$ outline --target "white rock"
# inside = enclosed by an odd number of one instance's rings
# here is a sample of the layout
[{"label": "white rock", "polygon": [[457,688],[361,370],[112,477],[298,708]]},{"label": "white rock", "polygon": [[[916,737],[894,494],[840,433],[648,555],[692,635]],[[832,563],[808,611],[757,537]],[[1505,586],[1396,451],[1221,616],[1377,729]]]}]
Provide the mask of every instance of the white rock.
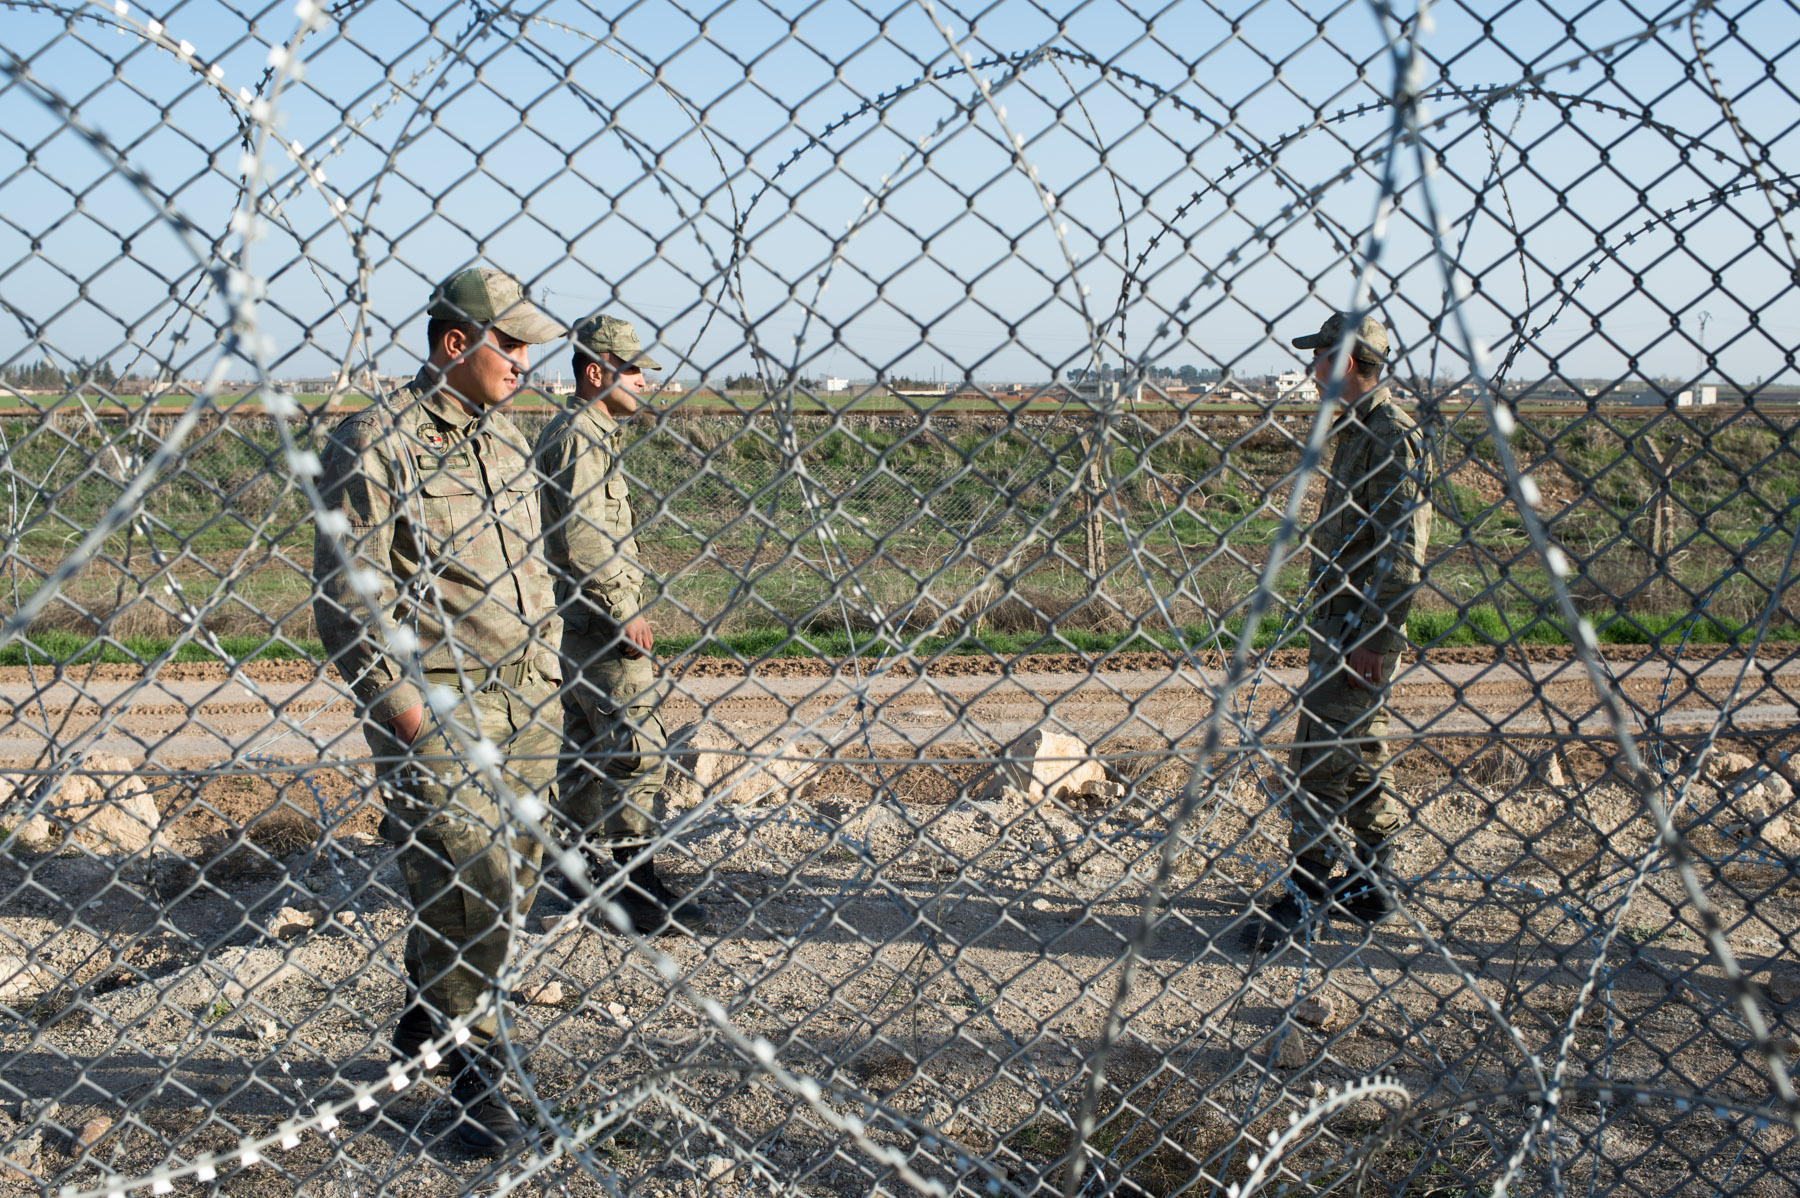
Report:
[{"label": "white rock", "polygon": [[61,834],[44,815],[39,814],[29,818],[13,830],[14,837],[13,846],[15,850],[30,853],[47,853],[55,851],[61,843]]},{"label": "white rock", "polygon": [[0,999],[10,999],[16,996],[34,993],[47,988],[52,979],[44,970],[18,956],[7,954],[0,956]]},{"label": "white rock", "polygon": [[[91,753],[78,770],[63,779],[56,792],[33,819],[25,821],[28,851],[49,851],[66,837],[97,854],[133,854],[151,845],[162,820],[141,774],[141,766],[118,756]],[[8,807],[15,807],[37,787],[36,778],[7,779]]]},{"label": "white rock", "polygon": [[1104,765],[1092,758],[1088,746],[1076,737],[1041,729],[1027,734],[1006,747],[1006,755],[1011,762],[1001,770],[1012,776],[1014,785],[1036,801],[1046,798],[1066,799],[1085,794],[1083,787],[1093,783],[1103,795],[1114,785],[1106,774]]},{"label": "white rock", "polygon": [[1730,781],[1756,766],[1751,758],[1743,754],[1727,751],[1716,751],[1709,755],[1705,767],[1705,776],[1716,781]]},{"label": "white rock", "polygon": [[779,738],[740,739],[715,722],[688,723],[669,735],[670,767],[666,784],[657,801],[659,817],[665,812],[690,808],[709,799],[722,803],[766,802],[804,796],[806,781],[815,776],[819,766],[813,759],[821,745],[791,744]]},{"label": "white rock", "polygon": [[529,1004],[552,1005],[560,1003],[563,999],[563,989],[559,981],[551,980],[526,989],[520,995],[521,1000]]},{"label": "white rock", "polygon": [[711,1155],[702,1159],[699,1163],[702,1175],[711,1180],[723,1179],[736,1168],[736,1164],[729,1158],[719,1155]]},{"label": "white rock", "polygon": [[298,937],[315,928],[318,924],[318,912],[291,907],[282,907],[271,923],[271,933],[279,939],[288,939]]},{"label": "white rock", "polygon": [[1295,1006],[1293,1012],[1295,1019],[1302,1023],[1315,1027],[1325,1028],[1330,1022],[1334,1013],[1334,1006],[1329,996],[1314,994],[1302,998]]},{"label": "white rock", "polygon": [[616,1002],[610,1002],[606,1004],[606,1011],[616,1019],[624,1019],[628,1013],[627,1008],[621,1004]]}]

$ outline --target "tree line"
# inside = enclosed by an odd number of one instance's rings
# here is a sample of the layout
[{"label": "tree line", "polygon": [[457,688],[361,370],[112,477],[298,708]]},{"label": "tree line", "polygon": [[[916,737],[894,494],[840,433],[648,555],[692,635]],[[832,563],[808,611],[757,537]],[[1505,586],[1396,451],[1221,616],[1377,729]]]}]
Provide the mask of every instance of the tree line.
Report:
[{"label": "tree line", "polygon": [[106,387],[135,379],[135,375],[120,375],[108,360],[93,364],[79,358],[73,368],[65,371],[46,358],[34,364],[7,365],[0,368],[0,383],[15,390],[56,390],[87,382]]},{"label": "tree line", "polygon": [[[1219,368],[1200,368],[1189,362],[1178,367],[1151,365],[1143,368],[1143,376],[1147,381],[1156,382],[1175,379],[1189,386],[1218,381],[1223,376]],[[1069,368],[1065,373],[1068,383],[1080,383],[1086,381],[1123,381],[1129,373],[1123,368],[1106,362],[1096,370],[1084,367]]]}]

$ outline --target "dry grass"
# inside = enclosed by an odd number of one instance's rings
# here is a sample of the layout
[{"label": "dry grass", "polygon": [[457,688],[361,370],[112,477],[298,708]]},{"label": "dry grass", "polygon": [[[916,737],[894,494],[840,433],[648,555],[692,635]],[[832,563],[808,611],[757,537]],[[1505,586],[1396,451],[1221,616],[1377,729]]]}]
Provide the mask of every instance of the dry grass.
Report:
[{"label": "dry grass", "polygon": [[[135,582],[122,583],[115,570],[111,581],[98,569],[73,581],[31,624],[29,634],[65,633],[123,641],[129,639],[168,640],[188,627],[172,596],[140,593]],[[278,596],[272,593],[250,594],[240,589],[211,608],[202,625],[217,637],[267,637],[277,633],[295,641],[318,639],[309,598],[310,583],[288,570]],[[211,595],[191,583],[187,593],[197,607],[206,604]],[[275,572],[261,571],[258,582],[268,584]]]},{"label": "dry grass", "polygon": [[1475,756],[1466,759],[1462,766],[1465,778],[1471,783],[1498,793],[1506,793],[1528,783],[1545,785],[1556,767],[1554,759],[1555,748],[1553,744],[1521,740],[1516,742],[1499,743]]},{"label": "dry grass", "polygon": [[282,860],[318,844],[324,834],[319,822],[282,800],[261,813],[250,816],[243,825],[227,824],[223,829],[205,834],[196,839],[190,852],[191,865],[216,883],[247,881],[277,874],[282,870]]},{"label": "dry grass", "polygon": [[322,829],[316,820],[284,804],[273,808],[245,829],[245,838],[272,856],[284,857],[302,850],[318,842],[322,834]]}]

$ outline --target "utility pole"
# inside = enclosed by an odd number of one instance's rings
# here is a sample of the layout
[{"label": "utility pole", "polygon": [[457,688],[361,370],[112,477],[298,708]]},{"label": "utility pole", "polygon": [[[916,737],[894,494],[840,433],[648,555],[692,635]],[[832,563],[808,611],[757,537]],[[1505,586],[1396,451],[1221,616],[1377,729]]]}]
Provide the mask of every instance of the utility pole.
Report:
[{"label": "utility pole", "polygon": [[1698,313],[1699,335],[1699,346],[1696,376],[1694,385],[1697,393],[1700,384],[1704,379],[1707,368],[1706,342],[1707,326],[1713,317],[1710,311],[1703,310]]}]

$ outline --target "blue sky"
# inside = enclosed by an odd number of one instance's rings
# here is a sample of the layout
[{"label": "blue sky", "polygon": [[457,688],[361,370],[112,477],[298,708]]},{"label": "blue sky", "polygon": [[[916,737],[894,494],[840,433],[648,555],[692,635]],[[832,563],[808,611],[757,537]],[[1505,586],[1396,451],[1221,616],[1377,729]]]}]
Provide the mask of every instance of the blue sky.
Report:
[{"label": "blue sky", "polygon": [[[262,324],[281,375],[324,373],[347,355],[402,373],[417,360],[430,281],[477,260],[517,272],[559,317],[613,310],[654,333],[679,377],[747,370],[752,350],[811,374],[1037,380],[1086,360],[1100,330],[1104,360],[1228,366],[1249,375],[1294,364],[1285,341],[1346,300],[1367,245],[1389,143],[1392,25],[1367,4],[999,4],[934,11],[991,83],[1006,133],[921,4],[729,2],[704,10],[656,0],[623,11],[564,0],[513,7],[482,23],[468,5],[375,0],[343,10],[301,45],[305,76],[277,101],[280,135],[324,168],[326,195],[270,150],[272,234],[254,247],[250,266],[270,282]],[[1800,322],[1772,212],[1693,60],[1686,22],[1632,37],[1686,11],[1601,3],[1434,6],[1424,86],[1462,93],[1433,101],[1434,191],[1471,289],[1466,309],[1477,332],[1504,348],[1516,318],[1537,331],[1514,375],[1692,375],[1701,331],[1732,379],[1798,381],[1785,358]],[[52,92],[148,177],[171,205],[225,246],[242,150],[237,105],[200,80],[214,65],[227,92],[258,84],[271,46],[293,37],[289,4],[248,12],[207,0],[153,10],[90,4],[75,22],[49,12],[9,14],[4,45],[30,69],[5,87],[0,142],[0,357],[129,360],[134,339],[190,376],[204,372],[226,310],[202,281],[191,313],[175,306],[199,280],[193,258],[139,194],[41,101]],[[1702,40],[1743,126],[1769,150],[1768,178],[1789,160],[1800,104],[1780,81],[1800,17],[1767,1],[1723,5],[1701,19]],[[1433,335],[1446,305],[1410,148],[1374,285],[1414,371],[1462,372],[1458,339]],[[347,349],[354,233],[371,263],[375,324],[366,348]],[[1568,61],[1533,94],[1483,107],[1480,95]],[[141,36],[148,20],[194,48],[187,60]],[[1021,164],[1058,198],[1053,222]]]}]

